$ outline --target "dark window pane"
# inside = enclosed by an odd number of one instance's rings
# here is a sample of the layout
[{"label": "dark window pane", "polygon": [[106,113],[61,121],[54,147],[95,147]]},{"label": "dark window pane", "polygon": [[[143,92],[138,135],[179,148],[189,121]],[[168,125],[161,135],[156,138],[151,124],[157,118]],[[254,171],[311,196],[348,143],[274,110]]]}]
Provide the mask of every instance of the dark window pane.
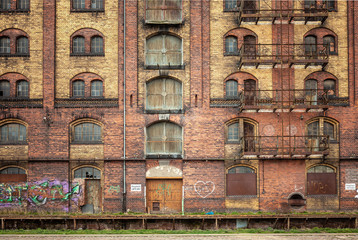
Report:
[{"label": "dark window pane", "polygon": [[0,81],[0,97],[9,97],[10,95],[10,83],[8,81],[2,80],[4,81]]},{"label": "dark window pane", "polygon": [[317,51],[317,40],[315,36],[309,36],[305,37],[305,54],[308,56],[315,55]]},{"label": "dark window pane", "polygon": [[74,141],[77,142],[97,142],[101,141],[101,128],[99,125],[91,123],[81,123],[83,124],[79,124],[74,127]]},{"label": "dark window pane", "polygon": [[101,171],[95,168],[91,167],[85,167],[77,169],[74,172],[74,178],[89,178],[100,179],[101,177]]},{"label": "dark window pane", "polygon": [[73,39],[73,53],[84,53],[85,51],[85,38],[83,37],[76,37],[74,38]]},{"label": "dark window pane", "polygon": [[333,53],[337,52],[335,50],[335,38],[332,36],[325,36],[323,39],[323,43],[327,49],[329,53]]},{"label": "dark window pane", "polygon": [[91,96],[95,97],[99,97],[103,96],[103,85],[102,81],[96,80],[95,80],[91,82]]},{"label": "dark window pane", "polygon": [[317,81],[312,79],[305,81],[305,98],[306,104],[311,105],[317,105],[317,96],[318,98],[317,91]]},{"label": "dark window pane", "polygon": [[28,97],[28,82],[23,80],[17,82],[17,97]]},{"label": "dark window pane", "polygon": [[10,38],[6,37],[1,37],[0,40],[0,53],[10,53]]},{"label": "dark window pane", "polygon": [[328,95],[336,95],[336,81],[332,79],[329,79],[324,81],[324,91],[328,93]]},{"label": "dark window pane", "polygon": [[29,0],[17,0],[17,8],[21,10],[28,10],[29,8]]},{"label": "dark window pane", "polygon": [[91,8],[94,9],[103,9],[103,0],[91,0]]},{"label": "dark window pane", "polygon": [[0,10],[10,10],[11,8],[11,0],[1,0],[0,3]]},{"label": "dark window pane", "polygon": [[238,7],[237,2],[239,1],[237,0],[225,0],[225,10],[236,10]]},{"label": "dark window pane", "polygon": [[225,39],[225,47],[226,53],[237,53],[238,51],[238,45],[237,38],[232,36],[230,36]]},{"label": "dark window pane", "polygon": [[103,38],[101,37],[93,37],[91,40],[91,52],[94,53],[103,53]]},{"label": "dark window pane", "polygon": [[228,173],[230,174],[234,173],[232,174],[237,173],[255,173],[255,172],[252,168],[243,166],[240,166],[236,167],[229,169]]},{"label": "dark window pane", "polygon": [[73,0],[73,8],[76,9],[85,9],[85,0]]},{"label": "dark window pane", "polygon": [[1,127],[1,141],[4,143],[12,143],[25,142],[26,140],[26,128],[25,126],[20,124],[13,123],[11,124],[6,124],[2,126]]},{"label": "dark window pane", "polygon": [[325,121],[324,123],[324,127],[323,131],[324,130],[323,134],[326,135],[328,135],[330,140],[334,140],[336,139],[335,134],[334,124]]},{"label": "dark window pane", "polygon": [[226,82],[226,97],[230,98],[231,97],[237,97],[238,95],[238,85],[237,81],[231,80],[230,80]]},{"label": "dark window pane", "polygon": [[77,80],[73,82],[73,97],[84,97],[85,95],[85,86],[84,81],[78,80]]}]

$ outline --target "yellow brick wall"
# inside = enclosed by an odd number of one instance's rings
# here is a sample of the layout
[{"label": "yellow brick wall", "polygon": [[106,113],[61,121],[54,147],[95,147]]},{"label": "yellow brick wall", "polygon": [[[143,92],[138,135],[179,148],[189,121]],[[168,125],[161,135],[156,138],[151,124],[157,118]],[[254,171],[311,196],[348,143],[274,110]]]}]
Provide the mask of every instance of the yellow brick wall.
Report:
[{"label": "yellow brick wall", "polygon": [[0,32],[9,28],[16,28],[25,31],[29,36],[30,58],[17,57],[13,57],[5,59],[3,57],[0,63],[0,75],[10,72],[15,72],[25,75],[29,80],[30,87],[29,98],[42,98],[43,96],[42,84],[43,80],[43,65],[42,67],[43,59],[43,35],[42,31],[43,21],[43,0],[31,0],[31,9],[30,13],[0,14]]},{"label": "yellow brick wall", "polygon": [[[182,38],[183,54],[183,62],[185,66],[185,70],[164,70],[169,73],[168,75],[176,78],[182,82],[183,96],[183,103],[188,103],[190,100],[190,23],[190,0],[183,0],[183,17],[185,24],[178,26],[173,27],[169,25],[165,28],[168,32],[176,34]],[[159,76],[159,70],[144,70],[145,58],[145,43],[146,37],[151,35],[160,31],[159,27],[154,25],[149,26],[145,27],[143,23],[145,18],[145,1],[138,1],[138,62],[139,66],[138,71],[138,101],[139,105],[145,105],[145,87],[146,81]]]},{"label": "yellow brick wall", "polygon": [[70,159],[83,160],[103,159],[104,157],[104,149],[103,144],[94,145],[78,144],[72,144],[70,148]]},{"label": "yellow brick wall", "polygon": [[[118,97],[118,1],[105,1],[105,12],[96,13],[70,12],[70,1],[56,1],[57,14],[56,21],[56,34],[57,40],[56,53],[56,98],[66,98],[70,97],[70,80],[79,73],[86,72],[90,72],[100,75],[104,80],[105,98],[114,98]],[[105,56],[81,57],[70,57],[70,36],[76,31],[84,28],[92,28],[101,32],[104,36],[105,52]]]},{"label": "yellow brick wall", "polygon": [[[210,66],[211,91],[210,96],[212,98],[221,98],[225,96],[224,85],[224,80],[231,74],[239,71],[238,66],[239,56],[224,56],[224,35],[231,30],[239,27],[237,23],[238,13],[232,12],[223,12],[223,1],[211,1],[210,10]],[[253,31],[257,34],[259,44],[272,44],[272,29],[271,25],[257,25],[242,23],[240,27],[249,29]],[[240,70],[253,74],[258,80],[258,89],[272,89],[272,69],[256,69],[244,68]]]},{"label": "yellow brick wall", "polygon": [[[311,24],[303,25],[302,21],[301,24],[296,24],[294,29],[295,35],[294,37],[295,43],[303,43],[304,34],[310,30],[319,27],[324,27],[329,29],[336,33],[338,37],[338,55],[331,55],[329,58],[329,62],[325,70],[330,73],[336,76],[338,79],[339,97],[348,97],[348,53],[347,30],[347,1],[337,1],[338,7],[338,12],[329,12],[329,16],[323,25],[317,24]],[[304,89],[304,79],[310,74],[321,69],[316,67],[315,68],[299,69],[295,69],[295,89]]]},{"label": "yellow brick wall", "polygon": [[6,145],[1,147],[0,156],[0,160],[27,160],[28,158],[28,146],[26,145]]}]

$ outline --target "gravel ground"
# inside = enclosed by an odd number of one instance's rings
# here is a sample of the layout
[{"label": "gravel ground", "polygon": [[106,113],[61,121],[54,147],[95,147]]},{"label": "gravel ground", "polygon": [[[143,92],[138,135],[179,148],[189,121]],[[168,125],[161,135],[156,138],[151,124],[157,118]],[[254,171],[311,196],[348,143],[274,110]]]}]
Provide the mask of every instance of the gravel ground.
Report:
[{"label": "gravel ground", "polygon": [[162,234],[158,235],[118,235],[112,234],[114,235],[0,235],[0,240],[15,240],[19,239],[34,240],[79,240],[104,240],[108,239],[110,240],[114,239],[125,240],[205,240],[219,240],[223,239],[228,240],[238,240],[236,239],[251,240],[263,239],[272,240],[284,239],[291,240],[341,240],[345,240],[358,239],[358,234],[232,234],[228,235],[228,234],[186,235],[173,235],[175,234],[166,235]]}]

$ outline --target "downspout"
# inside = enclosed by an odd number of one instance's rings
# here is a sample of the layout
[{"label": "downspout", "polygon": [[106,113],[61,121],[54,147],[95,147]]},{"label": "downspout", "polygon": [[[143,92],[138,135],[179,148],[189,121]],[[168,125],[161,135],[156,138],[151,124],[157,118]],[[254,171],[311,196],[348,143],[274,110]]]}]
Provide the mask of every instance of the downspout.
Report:
[{"label": "downspout", "polygon": [[123,82],[123,201],[122,208],[123,212],[126,212],[126,0],[124,0],[123,3],[123,30],[124,34],[123,49],[123,77],[124,75]]}]

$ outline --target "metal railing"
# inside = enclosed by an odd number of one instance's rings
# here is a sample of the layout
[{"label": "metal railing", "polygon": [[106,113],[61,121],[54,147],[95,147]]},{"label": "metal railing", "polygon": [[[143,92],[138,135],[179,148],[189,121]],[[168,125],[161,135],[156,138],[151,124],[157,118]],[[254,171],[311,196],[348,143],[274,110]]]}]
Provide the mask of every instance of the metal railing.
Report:
[{"label": "metal railing", "polygon": [[322,154],[329,150],[329,135],[307,135],[303,136],[247,136],[241,137],[239,142],[240,146],[239,155],[271,155],[275,156],[280,155],[285,156],[290,155],[288,156],[298,155],[303,157],[314,154]]}]

